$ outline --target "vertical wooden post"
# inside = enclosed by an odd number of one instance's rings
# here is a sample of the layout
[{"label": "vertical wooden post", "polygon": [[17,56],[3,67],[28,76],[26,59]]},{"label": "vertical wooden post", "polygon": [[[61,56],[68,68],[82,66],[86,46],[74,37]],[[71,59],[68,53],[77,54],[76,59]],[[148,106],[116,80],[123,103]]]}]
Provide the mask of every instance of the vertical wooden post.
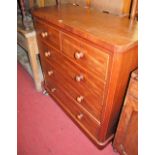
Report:
[{"label": "vertical wooden post", "polygon": [[32,36],[27,38],[28,52],[29,57],[31,66],[32,68],[33,76],[35,84],[35,88],[36,86],[37,91],[41,91],[42,87],[41,89],[41,84],[39,75],[39,71],[37,59],[38,54],[37,56],[36,51],[38,51],[37,43],[36,40],[35,36]]},{"label": "vertical wooden post", "polygon": [[134,20],[135,18],[138,5],[138,0],[133,0],[132,5],[130,17],[131,20]]},{"label": "vertical wooden post", "polygon": [[20,2],[20,6],[23,17],[25,17],[26,13],[25,8],[25,1],[23,0],[18,1]]},{"label": "vertical wooden post", "polygon": [[56,4],[58,7],[58,0],[56,0]]},{"label": "vertical wooden post", "polygon": [[129,16],[131,4],[132,4],[132,0],[123,0],[122,3],[122,11],[120,10],[121,11],[120,14],[122,14],[124,16]]},{"label": "vertical wooden post", "polygon": [[90,8],[91,2],[91,0],[86,0],[86,7]]}]

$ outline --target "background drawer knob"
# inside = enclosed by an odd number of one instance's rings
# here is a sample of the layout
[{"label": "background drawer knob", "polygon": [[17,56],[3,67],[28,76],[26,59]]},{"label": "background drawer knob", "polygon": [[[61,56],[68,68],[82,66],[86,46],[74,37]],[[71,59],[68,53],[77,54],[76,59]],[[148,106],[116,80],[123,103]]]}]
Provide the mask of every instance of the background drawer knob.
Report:
[{"label": "background drawer knob", "polygon": [[51,91],[53,94],[56,90],[56,88],[52,88]]},{"label": "background drawer knob", "polygon": [[41,34],[42,38],[44,38],[48,36],[48,33],[46,32],[42,32]]},{"label": "background drawer knob", "polygon": [[45,57],[50,57],[51,53],[52,52],[49,51],[45,52]]},{"label": "background drawer knob", "polygon": [[53,70],[49,70],[51,71],[48,71],[48,75],[50,76],[54,73]]},{"label": "background drawer knob", "polygon": [[77,100],[77,102],[81,103],[84,99],[84,97],[82,96],[78,96],[76,100]]},{"label": "background drawer knob", "polygon": [[77,117],[80,121],[82,119],[84,115],[81,113],[77,115]]},{"label": "background drawer knob", "polygon": [[84,53],[80,52],[75,52],[75,57],[77,60],[83,58],[84,57]]},{"label": "background drawer knob", "polygon": [[82,75],[76,75],[75,79],[78,83],[79,82],[84,79],[84,76]]}]

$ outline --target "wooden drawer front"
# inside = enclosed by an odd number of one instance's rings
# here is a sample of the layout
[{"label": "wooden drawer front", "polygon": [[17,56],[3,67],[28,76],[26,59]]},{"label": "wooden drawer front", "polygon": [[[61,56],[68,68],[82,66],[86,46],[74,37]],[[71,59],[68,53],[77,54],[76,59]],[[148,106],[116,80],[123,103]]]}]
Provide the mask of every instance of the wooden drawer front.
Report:
[{"label": "wooden drawer front", "polygon": [[26,39],[22,34],[18,33],[17,34],[17,43],[26,50],[28,50],[27,42]]},{"label": "wooden drawer front", "polygon": [[[62,68],[63,68],[61,72],[65,72],[62,74],[66,74],[66,76],[65,76],[71,84],[73,86],[79,90],[79,92],[86,93],[88,91],[92,93],[93,95],[97,96],[98,100],[100,98],[102,98],[102,93],[103,95],[105,85],[102,81],[97,79],[92,75],[88,73],[83,69],[79,67],[75,64],[63,56],[62,55],[63,61],[63,63]],[[100,99],[100,104],[102,104],[101,101]]]},{"label": "wooden drawer front", "polygon": [[[100,121],[100,117],[102,108],[102,103],[104,92],[104,83],[97,79],[93,76],[82,69],[80,68],[72,62],[70,61],[64,56],[60,53],[56,51],[55,51],[50,47],[42,43],[41,46],[42,47],[40,52],[43,59],[42,63],[45,69],[45,73],[48,77],[49,75],[47,74],[52,74],[49,72],[55,72],[53,73],[55,74],[51,75],[51,78],[55,79],[53,78],[62,79],[58,81],[60,82],[58,83],[62,83],[62,86],[66,85],[66,91],[77,101],[81,95],[83,99],[82,103],[78,103],[90,113],[94,116],[97,121]],[[79,81],[77,81],[75,77],[83,75],[83,79]],[[44,56],[46,55],[44,51],[47,51],[51,53],[48,57]],[[46,64],[45,61],[49,61],[50,65],[47,63]]]},{"label": "wooden drawer front", "polygon": [[48,91],[52,96],[57,99],[59,103],[65,111],[67,111],[72,118],[89,134],[94,135],[92,136],[97,137],[99,128],[99,125],[83,110],[66,94],[62,88],[62,87],[57,86],[55,82],[51,80],[49,81],[47,80],[45,85]]},{"label": "wooden drawer front", "polygon": [[49,80],[50,82],[50,79],[54,81],[67,92],[67,94],[71,96],[76,103],[82,108],[88,111],[96,121],[100,122],[100,119],[102,107],[101,102],[102,104],[102,97],[101,95],[97,95],[90,91],[89,90],[86,86],[86,88],[81,84],[77,85],[75,80],[70,77],[69,78],[70,71],[67,70],[67,68],[63,69],[64,64],[61,66],[62,65],[57,65],[56,63],[50,64],[47,62],[43,61],[42,66],[43,64],[45,80]]},{"label": "wooden drawer front", "polygon": [[37,20],[35,20],[35,27],[37,32],[37,36],[39,40],[40,39],[47,42],[48,43],[54,47],[58,49],[60,49],[60,42],[59,31],[52,27],[47,25],[47,24],[41,22]]},{"label": "wooden drawer front", "polygon": [[53,64],[53,63],[57,63],[60,64],[58,63],[62,64],[62,62],[60,61],[64,60],[60,57],[62,57],[60,52],[57,50],[56,50],[50,46],[46,43],[45,43],[40,40],[38,40],[39,44],[40,53],[41,57],[43,60],[44,61],[48,60],[49,62]]},{"label": "wooden drawer front", "polygon": [[109,55],[100,50],[78,40],[67,36],[68,35],[62,34],[62,51],[75,62],[79,64],[86,69],[91,72],[98,77],[104,80],[106,80],[107,76],[108,67],[109,59]]},{"label": "wooden drawer front", "polygon": [[[67,76],[68,80],[73,83],[74,86],[79,88],[79,90],[87,89],[88,90],[94,94],[100,96],[102,96],[104,89],[104,87],[105,83],[101,80],[97,79],[91,74],[90,74],[80,67],[71,61],[69,60],[64,56],[60,53],[56,51],[52,48],[46,44],[40,42],[40,51],[41,57],[45,60],[47,60],[54,65],[56,69],[60,70],[61,73],[62,71],[62,76]],[[80,78],[82,74],[83,78],[84,79],[80,79],[80,80],[78,83],[79,77],[80,75]]]}]

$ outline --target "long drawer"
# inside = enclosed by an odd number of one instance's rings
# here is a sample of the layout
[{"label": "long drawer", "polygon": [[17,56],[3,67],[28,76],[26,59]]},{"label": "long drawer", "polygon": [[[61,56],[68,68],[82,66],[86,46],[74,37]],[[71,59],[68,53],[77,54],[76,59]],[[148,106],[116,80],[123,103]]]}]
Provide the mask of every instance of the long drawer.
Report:
[{"label": "long drawer", "polygon": [[[72,97],[73,99],[79,106],[88,111],[89,114],[93,116],[96,121],[100,122],[100,119],[102,107],[101,103],[102,99],[102,96],[98,96],[94,94],[87,89],[83,87],[83,90],[79,90],[78,88],[80,87],[75,87],[75,85],[74,80],[72,83],[71,79],[69,79],[68,75],[64,76],[62,76],[62,73],[65,74],[62,72],[63,68],[56,69],[55,66],[56,65],[51,65],[47,62],[44,61],[42,64],[44,69],[45,82],[47,80],[51,81],[50,80],[56,81],[55,82],[66,91],[68,95]],[[65,70],[63,71],[67,73],[67,70]]]},{"label": "long drawer", "polygon": [[[45,78],[45,79],[49,78],[53,79],[57,79],[57,83],[63,87],[69,94],[78,104],[84,108],[93,116],[99,121],[100,121],[101,112],[102,108],[102,103],[104,92],[104,84],[100,82],[90,75],[76,67],[74,67],[74,64],[58,53],[56,51],[50,50],[51,52],[51,58],[49,59],[45,57],[43,57],[43,61],[42,62]],[[82,75],[84,79],[78,80],[80,79],[79,76]],[[41,52],[43,55],[45,54]],[[78,77],[79,79],[77,79],[77,75]]]},{"label": "long drawer", "polygon": [[99,128],[100,127],[98,123],[97,123],[82,109],[68,96],[62,88],[63,87],[58,86],[55,81],[49,80],[51,81],[46,80],[45,85],[46,88],[50,94],[51,95],[57,100],[59,101],[59,103],[65,111],[67,111],[74,120],[83,128],[84,128],[87,133],[93,135],[93,137],[97,137]]},{"label": "long drawer", "polygon": [[74,38],[62,33],[62,52],[72,60],[76,63],[80,65],[86,69],[87,70],[91,72],[96,76],[104,80],[106,80],[107,76],[108,67],[109,61],[109,54],[91,46],[90,45],[83,42],[78,39]]},{"label": "long drawer", "polygon": [[47,42],[48,43],[54,47],[58,49],[60,49],[60,32],[56,29],[55,28],[44,23],[40,21],[35,19],[35,26],[37,34],[38,39],[40,39]]}]

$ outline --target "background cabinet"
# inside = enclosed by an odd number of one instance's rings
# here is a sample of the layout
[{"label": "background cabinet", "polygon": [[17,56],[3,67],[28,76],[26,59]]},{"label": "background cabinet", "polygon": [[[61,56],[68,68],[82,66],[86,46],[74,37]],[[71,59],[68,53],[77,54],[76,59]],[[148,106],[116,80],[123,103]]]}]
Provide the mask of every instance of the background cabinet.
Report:
[{"label": "background cabinet", "polygon": [[119,123],[114,141],[114,147],[123,155],[138,155],[138,100],[137,102],[138,94],[138,79],[137,70],[132,73],[132,74],[128,90],[124,105]]}]

